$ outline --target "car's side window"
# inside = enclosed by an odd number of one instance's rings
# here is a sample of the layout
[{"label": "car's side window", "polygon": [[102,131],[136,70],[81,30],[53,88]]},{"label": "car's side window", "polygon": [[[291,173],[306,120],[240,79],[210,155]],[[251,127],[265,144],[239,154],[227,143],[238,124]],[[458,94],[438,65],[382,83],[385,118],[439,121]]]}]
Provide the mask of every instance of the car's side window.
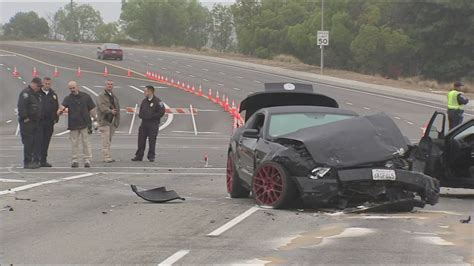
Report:
[{"label": "car's side window", "polygon": [[256,114],[248,121],[246,129],[257,129],[260,133],[262,129],[264,124],[265,119],[265,115],[263,114]]},{"label": "car's side window", "polygon": [[454,137],[455,140],[461,140],[468,136],[472,134],[474,134],[474,125],[471,125],[471,126],[465,129],[456,135]]}]

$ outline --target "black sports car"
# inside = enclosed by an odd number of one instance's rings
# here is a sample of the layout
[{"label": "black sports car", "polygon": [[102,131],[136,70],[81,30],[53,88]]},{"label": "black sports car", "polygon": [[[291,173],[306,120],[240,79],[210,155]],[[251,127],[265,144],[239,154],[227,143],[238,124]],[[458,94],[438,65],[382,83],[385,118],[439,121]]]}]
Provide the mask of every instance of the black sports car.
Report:
[{"label": "black sports car", "polygon": [[410,210],[414,207],[423,207],[426,203],[434,205],[438,202],[439,184],[437,180],[420,172],[411,171],[412,164],[409,157],[409,148],[408,141],[389,117],[383,114],[360,116],[351,111],[339,109],[337,101],[327,96],[313,93],[312,85],[287,83],[265,83],[265,91],[252,94],[241,102],[240,113],[245,112],[245,125],[237,129],[232,136],[228,152],[227,173],[227,190],[232,198],[248,197],[251,191],[257,204],[277,208],[284,208],[299,200],[306,206],[348,208],[362,205],[383,206],[390,206],[394,209]]}]

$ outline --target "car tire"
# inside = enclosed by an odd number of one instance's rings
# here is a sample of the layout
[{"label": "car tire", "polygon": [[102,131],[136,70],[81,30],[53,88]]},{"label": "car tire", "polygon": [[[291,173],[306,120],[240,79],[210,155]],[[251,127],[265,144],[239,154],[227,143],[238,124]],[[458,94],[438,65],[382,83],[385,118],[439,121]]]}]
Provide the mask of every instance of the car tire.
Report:
[{"label": "car tire", "polygon": [[250,191],[242,186],[241,181],[235,168],[235,164],[231,154],[230,152],[228,155],[226,174],[226,180],[227,190],[231,198],[248,198],[250,193]]},{"label": "car tire", "polygon": [[289,176],[286,170],[279,164],[272,162],[266,162],[258,167],[254,174],[252,184],[252,190],[255,200],[258,205],[279,209],[284,208],[295,202],[297,191],[296,186]]}]

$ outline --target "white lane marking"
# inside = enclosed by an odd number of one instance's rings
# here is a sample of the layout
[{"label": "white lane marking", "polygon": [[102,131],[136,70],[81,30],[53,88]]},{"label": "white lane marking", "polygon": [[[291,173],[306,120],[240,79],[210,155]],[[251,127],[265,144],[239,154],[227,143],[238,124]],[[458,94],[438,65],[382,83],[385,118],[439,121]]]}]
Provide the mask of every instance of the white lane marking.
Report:
[{"label": "white lane marking", "polygon": [[161,58],[157,58],[158,61],[163,61],[163,59]]},{"label": "white lane marking", "polygon": [[46,181],[30,184],[18,187],[12,188],[8,190],[6,190],[0,191],[0,195],[11,194],[12,194],[16,192],[25,190],[44,185],[56,183],[68,180],[76,179],[91,176],[96,174],[94,173],[85,173],[87,174],[82,174],[69,177],[60,179],[54,179]]},{"label": "white lane marking", "polygon": [[225,232],[236,225],[241,222],[246,218],[253,214],[254,213],[259,210],[259,208],[254,206],[255,207],[252,207],[240,215],[236,217],[227,223],[208,234],[207,236],[218,236]]},{"label": "white lane marking", "polygon": [[244,78],[241,76],[237,76],[237,78],[242,79]]},{"label": "white lane marking", "polygon": [[208,69],[204,68],[201,70],[206,71],[210,71]]},{"label": "white lane marking", "polygon": [[129,87],[139,92],[144,93],[144,91],[135,86],[129,85]]},{"label": "white lane marking", "polygon": [[413,125],[414,125],[414,123],[410,121],[406,121],[408,124]]},{"label": "white lane marking", "polygon": [[196,123],[194,113],[193,109],[194,110],[192,105],[190,105],[189,109],[190,107],[190,109],[192,120],[194,131],[194,135],[197,136],[198,134],[198,132]]},{"label": "white lane marking", "polygon": [[422,242],[435,245],[444,246],[449,246],[456,245],[453,243],[445,240],[440,237],[436,236],[422,236],[414,238]]},{"label": "white lane marking", "polygon": [[208,82],[210,80],[206,79],[202,79],[203,81]]},{"label": "white lane marking", "polygon": [[98,94],[96,92],[89,88],[85,86],[80,86],[90,92],[92,94],[96,96],[97,98]]},{"label": "white lane marking", "polygon": [[[202,131],[198,132],[198,134],[209,134],[222,135],[226,135],[225,133],[217,132],[200,132]],[[194,131],[171,131],[174,133],[181,133],[194,134]]]},{"label": "white lane marking", "polygon": [[147,63],[148,66],[153,66],[155,65],[151,63]]},{"label": "white lane marking", "polygon": [[255,80],[253,81],[256,83],[263,83],[261,81]]},{"label": "white lane marking", "polygon": [[351,105],[352,107],[353,103],[349,102],[346,102],[347,105]]},{"label": "white lane marking", "polygon": [[14,57],[17,55],[11,54],[0,54],[0,57]]},{"label": "white lane marking", "polygon": [[192,67],[192,65],[185,65],[188,67]]},{"label": "white lane marking", "polygon": [[178,71],[174,71],[178,74],[180,74],[182,72]]},{"label": "white lane marking", "polygon": [[223,72],[219,72],[219,74],[224,75],[226,74]]},{"label": "white lane marking", "polygon": [[233,90],[240,91],[242,89],[238,88],[234,87],[236,88],[233,88]]},{"label": "white lane marking", "polygon": [[218,86],[224,86],[224,84],[220,83],[218,83]]},{"label": "white lane marking", "polygon": [[195,76],[193,75],[189,75],[189,77],[195,78]]},{"label": "white lane marking", "polygon": [[163,70],[167,70],[167,68],[163,67],[160,68]]},{"label": "white lane marking", "polygon": [[[167,119],[164,124],[159,127],[160,132],[162,130],[163,130],[171,124],[174,118],[174,114],[172,113],[171,113],[167,115]],[[128,86],[142,93],[144,93],[144,91],[140,89],[135,86],[132,86],[130,85]],[[165,108],[170,108],[165,102],[164,104]]]},{"label": "white lane marking", "polygon": [[363,107],[363,109],[367,110],[371,110],[371,108],[367,107]]},{"label": "white lane marking", "polygon": [[70,132],[70,130],[68,130],[55,134],[55,136],[61,136],[66,134]]},{"label": "white lane marking", "polygon": [[0,182],[9,183],[23,183],[27,182],[26,180],[12,179],[8,179],[0,178]]},{"label": "white lane marking", "polygon": [[165,266],[172,265],[181,259],[185,256],[191,251],[189,250],[180,250],[157,265],[161,266]]},{"label": "white lane marking", "polygon": [[12,122],[14,120],[8,120],[4,122],[7,123],[7,124]]},{"label": "white lane marking", "polygon": [[394,119],[401,120],[401,118],[397,116],[394,116]]}]

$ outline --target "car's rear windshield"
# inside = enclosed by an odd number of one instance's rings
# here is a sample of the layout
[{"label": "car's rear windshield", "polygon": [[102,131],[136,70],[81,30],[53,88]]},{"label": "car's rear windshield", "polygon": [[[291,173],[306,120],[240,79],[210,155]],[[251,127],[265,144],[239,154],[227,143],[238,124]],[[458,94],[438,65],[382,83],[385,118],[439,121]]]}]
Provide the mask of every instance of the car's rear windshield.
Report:
[{"label": "car's rear windshield", "polygon": [[270,116],[269,129],[269,137],[277,137],[300,130],[301,129],[336,122],[342,120],[348,119],[354,117],[353,115],[341,114],[312,113],[308,112],[309,113],[296,113],[278,114],[274,114]]},{"label": "car's rear windshield", "polygon": [[120,46],[116,44],[108,44],[104,47],[107,49],[120,49]]}]

